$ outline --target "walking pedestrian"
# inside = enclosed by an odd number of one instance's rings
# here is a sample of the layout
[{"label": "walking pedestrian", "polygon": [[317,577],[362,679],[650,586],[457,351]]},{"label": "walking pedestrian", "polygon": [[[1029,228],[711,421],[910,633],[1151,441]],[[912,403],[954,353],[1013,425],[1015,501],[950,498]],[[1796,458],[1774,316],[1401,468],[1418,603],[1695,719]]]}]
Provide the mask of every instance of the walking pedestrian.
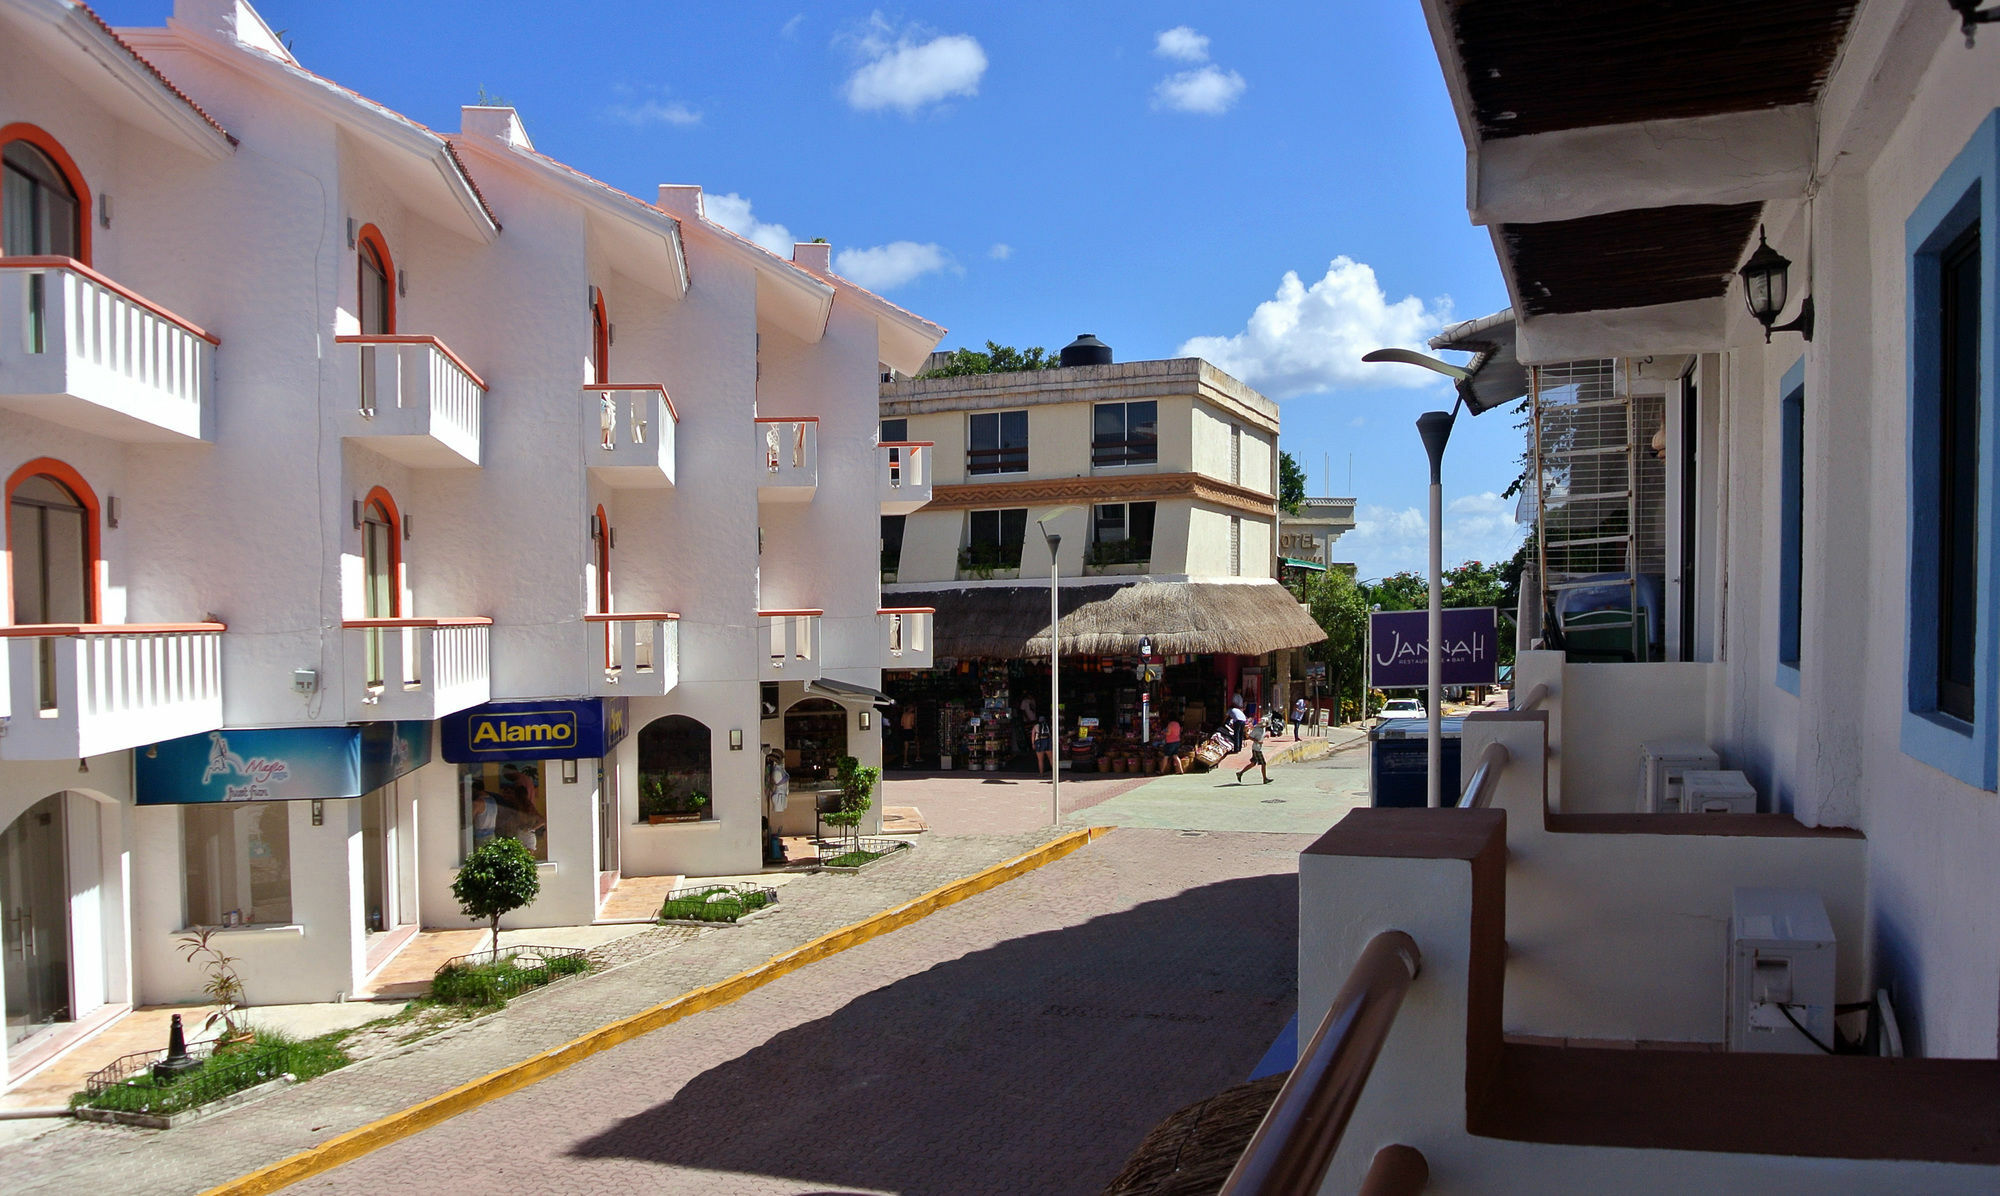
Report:
[{"label": "walking pedestrian", "polygon": [[1228,724],[1233,746],[1228,754],[1232,755],[1242,750],[1244,742],[1245,728],[1249,720],[1248,716],[1245,712],[1241,695],[1232,698],[1232,702],[1228,717]]},{"label": "walking pedestrian", "polygon": [[1291,721],[1294,739],[1297,740],[1301,738],[1301,733],[1300,729],[1306,720],[1307,706],[1306,699],[1302,696],[1297,698],[1293,704],[1291,712]]},{"label": "walking pedestrian", "polygon": [[1250,759],[1236,775],[1239,783],[1251,766],[1259,768],[1265,784],[1270,783],[1263,747],[1265,732],[1262,719],[1250,721],[1246,727],[1251,749]]}]

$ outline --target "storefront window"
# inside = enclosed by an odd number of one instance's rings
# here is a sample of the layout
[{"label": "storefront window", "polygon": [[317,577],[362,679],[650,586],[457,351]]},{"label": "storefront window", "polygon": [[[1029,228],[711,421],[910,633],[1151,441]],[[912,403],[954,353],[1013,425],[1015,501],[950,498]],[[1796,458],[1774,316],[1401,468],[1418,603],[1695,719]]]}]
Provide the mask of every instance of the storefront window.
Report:
[{"label": "storefront window", "polygon": [[217,926],[290,923],[293,919],[289,843],[289,809],[284,802],[252,802],[187,806],[183,810],[187,919],[194,926]]},{"label": "storefront window", "polygon": [[829,700],[813,698],[799,701],[787,711],[784,718],[786,763],[792,782],[796,785],[817,785],[832,778],[838,759],[848,754],[847,735],[848,715],[844,708]]},{"label": "storefront window", "polygon": [[466,854],[496,837],[513,838],[522,844],[537,861],[547,861],[547,797],[543,785],[545,770],[541,762],[508,763],[461,764],[459,770],[461,817],[461,852]]},{"label": "storefront window", "polygon": [[642,729],[638,738],[638,757],[640,780],[639,813],[641,821],[688,821],[713,819],[710,729],[695,719],[675,715],[659,718]]}]

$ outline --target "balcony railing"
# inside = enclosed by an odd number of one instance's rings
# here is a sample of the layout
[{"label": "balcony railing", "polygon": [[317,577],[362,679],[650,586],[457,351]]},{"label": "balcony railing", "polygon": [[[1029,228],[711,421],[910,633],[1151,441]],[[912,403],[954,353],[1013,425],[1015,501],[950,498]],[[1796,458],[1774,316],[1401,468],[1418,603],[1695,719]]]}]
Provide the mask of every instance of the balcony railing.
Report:
[{"label": "balcony railing", "polygon": [[1026,445],[995,448],[967,449],[966,457],[967,474],[980,475],[1027,471],[1029,463],[1029,451]]},{"label": "balcony railing", "polygon": [[199,440],[210,434],[214,354],[219,339],[75,260],[61,257],[0,258],[0,403],[57,423],[129,442]]},{"label": "balcony railing", "polygon": [[679,613],[672,612],[619,613],[586,613],[599,669],[591,673],[591,693],[598,696],[662,696],[678,685]]},{"label": "balcony railing", "polygon": [[346,674],[348,678],[348,721],[432,720],[490,699],[489,618],[367,618],[344,620]]},{"label": "balcony railing", "polygon": [[353,386],[353,404],[343,434],[407,465],[433,468],[478,466],[481,458],[481,414],[486,383],[436,337],[409,335],[342,335],[335,338]]},{"label": "balcony railing", "polygon": [[0,627],[8,658],[5,671],[12,715],[0,737],[0,758],[19,760],[74,760],[213,729],[223,722],[220,658],[221,623],[205,622],[182,624],[67,624]]},{"label": "balcony railing", "polygon": [[769,661],[769,669],[764,675],[769,679],[810,680],[821,676],[821,610],[773,610],[759,612],[763,647]]},{"label": "balcony railing", "polygon": [[926,607],[883,608],[878,611],[884,656],[879,667],[887,669],[929,669],[933,662],[933,634],[935,609]]},{"label": "balcony railing", "polygon": [[756,457],[759,468],[759,500],[765,502],[810,502],[817,490],[817,442],[818,420],[814,418],[759,418],[754,420]]},{"label": "balcony railing", "polygon": [[1223,1196],[1276,1196],[1318,1192],[1408,989],[1421,968],[1421,953],[1412,937],[1398,929],[1376,934],[1365,946],[1343,985],[1222,1189]]},{"label": "balcony railing", "polygon": [[624,488],[667,488],[675,484],[677,413],[664,387],[651,384],[609,384],[584,387],[583,393],[586,409],[583,435],[585,460],[594,476],[609,486]]},{"label": "balcony railing", "polygon": [[929,442],[882,442],[878,447],[878,489],[881,513],[885,515],[906,515],[926,505],[932,497],[931,459],[934,446]]},{"label": "balcony railing", "polygon": [[1093,440],[1092,445],[1092,466],[1097,467],[1116,467],[1138,465],[1156,465],[1158,461],[1158,438],[1154,436],[1135,439],[1119,440]]}]

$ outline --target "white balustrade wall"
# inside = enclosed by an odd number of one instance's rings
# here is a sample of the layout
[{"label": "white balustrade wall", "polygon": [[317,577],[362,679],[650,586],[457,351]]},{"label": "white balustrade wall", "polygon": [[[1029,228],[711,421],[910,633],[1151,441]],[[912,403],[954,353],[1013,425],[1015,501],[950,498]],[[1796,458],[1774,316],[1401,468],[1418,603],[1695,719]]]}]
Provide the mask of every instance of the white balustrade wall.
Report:
[{"label": "white balustrade wall", "polygon": [[12,716],[0,741],[0,758],[23,760],[83,758],[213,729],[222,724],[220,627],[211,630],[89,631],[47,636],[16,636],[6,639]]}]

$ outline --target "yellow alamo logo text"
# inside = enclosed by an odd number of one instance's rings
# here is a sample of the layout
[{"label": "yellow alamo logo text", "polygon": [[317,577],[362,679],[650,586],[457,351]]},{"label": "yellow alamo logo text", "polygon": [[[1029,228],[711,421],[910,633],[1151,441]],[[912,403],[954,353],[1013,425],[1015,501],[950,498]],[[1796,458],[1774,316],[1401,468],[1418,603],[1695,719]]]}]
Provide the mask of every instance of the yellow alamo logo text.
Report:
[{"label": "yellow alamo logo text", "polygon": [[471,744],[476,747],[483,745],[503,745],[537,743],[568,743],[574,738],[575,724],[567,722],[548,723],[544,722],[523,723],[498,721],[493,719],[480,719],[474,723]]}]

